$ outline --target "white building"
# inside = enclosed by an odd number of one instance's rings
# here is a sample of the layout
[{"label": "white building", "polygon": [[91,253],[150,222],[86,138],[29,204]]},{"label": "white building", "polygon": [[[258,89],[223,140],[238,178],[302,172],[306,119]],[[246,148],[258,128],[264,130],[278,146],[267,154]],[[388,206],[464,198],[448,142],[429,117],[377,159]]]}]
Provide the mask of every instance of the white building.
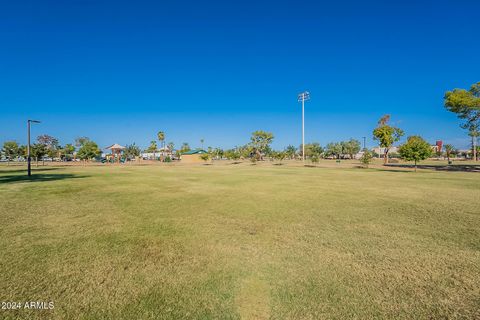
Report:
[{"label": "white building", "polygon": [[159,148],[155,153],[151,152],[142,152],[140,155],[141,158],[148,160],[158,159],[163,156],[164,157],[171,157],[173,156],[173,152],[168,148],[168,146],[163,147],[165,148]]},{"label": "white building", "polygon": [[[382,155],[385,153],[385,149],[387,148],[380,147],[376,147],[372,149],[372,153],[373,152],[377,154]],[[399,147],[393,146],[391,148],[390,146],[389,154],[394,153],[398,153],[399,149]]]}]

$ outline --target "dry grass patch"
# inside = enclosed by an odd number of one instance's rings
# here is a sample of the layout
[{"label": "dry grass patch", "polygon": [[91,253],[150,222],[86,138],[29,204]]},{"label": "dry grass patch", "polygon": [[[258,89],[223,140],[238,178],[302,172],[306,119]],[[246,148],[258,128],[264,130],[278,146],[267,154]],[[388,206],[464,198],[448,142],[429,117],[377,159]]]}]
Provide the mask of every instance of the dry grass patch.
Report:
[{"label": "dry grass patch", "polygon": [[36,177],[32,182],[25,179],[18,167],[0,168],[0,247],[0,301],[55,301],[55,310],[32,310],[0,311],[0,317],[9,319],[106,319],[233,319],[404,318],[480,318],[480,241],[478,236],[480,229],[480,176],[475,173],[424,171],[385,171],[380,168],[355,169],[353,163],[322,163],[316,168],[303,167],[297,163],[277,166],[268,163],[252,166],[248,164],[199,166],[78,166],[34,170]]}]

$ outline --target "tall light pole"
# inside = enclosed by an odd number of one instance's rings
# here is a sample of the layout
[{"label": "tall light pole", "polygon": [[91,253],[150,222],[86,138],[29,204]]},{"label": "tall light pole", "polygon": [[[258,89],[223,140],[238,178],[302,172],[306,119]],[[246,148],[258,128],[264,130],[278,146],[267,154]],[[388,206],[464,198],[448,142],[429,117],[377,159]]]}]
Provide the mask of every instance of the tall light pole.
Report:
[{"label": "tall light pole", "polygon": [[30,146],[30,129],[31,123],[40,123],[40,121],[34,120],[27,120],[27,141],[28,139],[27,148],[27,165],[28,167],[27,172],[28,176],[31,176],[31,165]]},{"label": "tall light pole", "polygon": [[301,101],[302,103],[302,158],[304,165],[305,163],[305,148],[304,129],[304,105],[305,101],[310,99],[310,95],[308,91],[307,91],[300,93],[298,96],[298,101]]},{"label": "tall light pole", "polygon": [[366,138],[364,135],[363,140],[363,149],[365,152],[366,146]]}]

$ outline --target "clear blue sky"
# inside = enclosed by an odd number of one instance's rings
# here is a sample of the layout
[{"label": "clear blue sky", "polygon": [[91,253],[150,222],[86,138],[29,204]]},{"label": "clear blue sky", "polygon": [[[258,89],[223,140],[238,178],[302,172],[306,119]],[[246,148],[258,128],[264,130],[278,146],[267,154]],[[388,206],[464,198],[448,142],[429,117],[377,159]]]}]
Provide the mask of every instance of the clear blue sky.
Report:
[{"label": "clear blue sky", "polygon": [[390,113],[394,122],[405,130],[407,135],[420,134],[432,142],[439,138],[462,149],[468,145],[467,133],[459,127],[459,120],[443,108],[444,91],[457,87],[467,87],[480,80],[479,1],[266,1],[1,1],[0,9],[0,143],[8,139],[26,143],[26,118],[43,120],[33,130],[34,136],[45,133],[58,137],[63,145],[80,136],[88,136],[104,147],[112,143],[128,144],[134,142],[145,148],[160,129],[166,132],[167,140],[179,145],[184,141],[197,148],[204,137],[206,146],[233,147],[247,142],[252,131],[259,129],[272,131],[275,135],[274,147],[280,148],[289,144],[299,145],[301,141],[301,108],[295,97],[303,90],[310,90],[311,98],[306,107],[306,140],[326,143],[343,139],[367,137],[368,145],[373,146],[372,130],[381,114]]}]

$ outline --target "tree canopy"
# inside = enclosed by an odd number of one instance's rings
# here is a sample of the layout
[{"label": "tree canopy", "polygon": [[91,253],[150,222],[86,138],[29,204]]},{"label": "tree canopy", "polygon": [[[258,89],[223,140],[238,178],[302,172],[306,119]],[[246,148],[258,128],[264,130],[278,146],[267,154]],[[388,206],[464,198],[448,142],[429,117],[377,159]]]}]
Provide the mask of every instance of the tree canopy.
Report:
[{"label": "tree canopy", "polygon": [[140,156],[141,151],[139,147],[134,143],[130,145],[127,145],[124,150],[124,154],[127,159],[132,159],[136,157]]},{"label": "tree canopy", "polygon": [[48,154],[48,150],[46,144],[40,143],[36,143],[31,146],[30,154],[31,152],[31,157],[33,157],[36,161],[38,164],[38,160],[42,158],[46,155]]},{"label": "tree canopy", "polygon": [[331,142],[326,145],[325,155],[330,156],[339,159],[342,154],[343,150],[342,144],[339,142]]},{"label": "tree canopy", "polygon": [[406,143],[399,147],[399,153],[401,158],[407,161],[415,161],[415,171],[417,167],[417,162],[424,160],[430,157],[433,153],[432,148],[429,143],[419,136],[409,136]]},{"label": "tree canopy", "polygon": [[82,146],[87,142],[91,140],[87,137],[77,137],[75,140],[75,145],[76,147],[80,147]]},{"label": "tree canopy", "polygon": [[269,146],[272,142],[274,138],[273,134],[269,132],[258,130],[254,132],[253,131],[251,138],[251,145],[255,148],[261,152],[265,151]]},{"label": "tree canopy", "polygon": [[17,142],[13,141],[5,141],[3,145],[2,152],[8,160],[9,161],[13,159],[19,155],[19,147]]},{"label": "tree canopy", "polygon": [[52,136],[45,134],[37,137],[37,142],[45,146],[48,156],[53,158],[53,157],[57,156],[58,152],[60,148],[58,139]]},{"label": "tree canopy", "polygon": [[384,163],[388,163],[388,154],[391,148],[395,142],[399,141],[404,134],[403,130],[397,127],[390,126],[388,123],[390,120],[390,115],[384,115],[378,122],[377,126],[373,132],[373,139],[379,141],[380,147],[384,148],[385,152],[384,153]]},{"label": "tree canopy", "polygon": [[350,140],[342,142],[342,152],[349,155],[350,159],[354,159],[355,155],[359,152],[361,148],[361,144],[360,141],[357,140],[352,138]]},{"label": "tree canopy", "polygon": [[285,151],[287,155],[290,159],[294,159],[296,155],[297,151],[296,147],[292,145],[288,145],[285,150]]},{"label": "tree canopy", "polygon": [[89,160],[94,158],[100,155],[101,151],[98,146],[95,142],[89,140],[89,141],[84,142],[82,146],[80,148],[77,154],[78,157],[83,160]]},{"label": "tree canopy", "polygon": [[446,144],[444,147],[448,162],[449,160],[450,162],[450,157],[453,153],[454,155],[455,150],[454,146],[450,144]]},{"label": "tree canopy", "polygon": [[159,141],[163,143],[165,139],[165,133],[163,131],[159,131],[157,134],[157,137]]},{"label": "tree canopy", "polygon": [[155,140],[152,140],[149,146],[146,151],[149,152],[154,153],[156,152],[158,148],[157,144]]},{"label": "tree canopy", "polygon": [[365,149],[363,152],[362,157],[361,155],[360,162],[365,166],[363,167],[368,168],[369,164],[372,162],[373,156],[373,155],[369,150]]},{"label": "tree canopy", "polygon": [[67,144],[63,147],[62,151],[65,157],[69,157],[73,156],[73,155],[75,151],[75,146],[74,146],[71,144]]},{"label": "tree canopy", "polygon": [[480,135],[480,82],[472,85],[469,90],[461,89],[455,89],[452,91],[446,91],[444,98],[444,105],[447,110],[456,114],[459,118],[465,120],[461,125],[461,127],[468,130],[469,134],[472,138],[472,147],[475,162],[477,159],[477,154],[476,150],[477,140]]}]

